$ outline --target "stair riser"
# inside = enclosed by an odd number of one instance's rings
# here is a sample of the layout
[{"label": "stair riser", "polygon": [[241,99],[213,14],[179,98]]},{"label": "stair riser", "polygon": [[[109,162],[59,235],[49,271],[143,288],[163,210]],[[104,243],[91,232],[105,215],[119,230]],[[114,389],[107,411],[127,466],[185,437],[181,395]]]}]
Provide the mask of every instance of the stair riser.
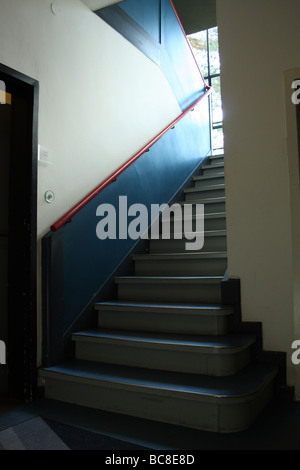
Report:
[{"label": "stair riser", "polygon": [[52,378],[46,378],[46,398],[88,407],[142,418],[206,431],[227,433],[241,431],[247,429],[262,409],[272,397],[273,391],[272,383],[268,383],[259,397],[251,399],[224,400],[224,404],[219,400],[200,399],[191,393],[186,396],[180,393],[173,393],[147,388],[135,388],[121,384],[113,384],[97,383],[88,380],[82,381],[71,381]]},{"label": "stair riser", "polygon": [[221,290],[220,285],[208,284],[201,285],[195,284],[184,284],[180,285],[176,284],[166,284],[152,283],[149,281],[148,283],[138,284],[140,283],[120,284],[118,286],[118,296],[119,300],[155,301],[180,302],[190,303],[195,302],[216,303],[221,305]]},{"label": "stair riser", "polygon": [[[209,200],[204,204],[204,213],[207,214],[226,212],[226,203],[224,202],[208,202]],[[195,202],[196,204],[196,200],[192,202]]]},{"label": "stair riser", "polygon": [[205,218],[204,223],[204,227],[205,231],[224,230],[226,230],[226,217],[217,217],[213,218]]},{"label": "stair riser", "polygon": [[213,163],[220,164],[218,163],[224,164],[224,156],[216,156],[218,155],[215,156],[210,158],[210,160],[211,164],[215,164]]},{"label": "stair riser", "polygon": [[154,275],[163,276],[207,276],[223,276],[227,268],[227,258],[222,258],[218,259],[212,258],[214,259],[209,259],[175,260],[148,260],[150,261],[143,260],[141,261],[135,260],[135,274],[139,276],[156,276]]},{"label": "stair riser", "polygon": [[[198,231],[200,226],[200,230],[204,229],[204,231],[226,230],[226,216],[222,217],[216,217],[214,216],[204,217],[204,224],[200,223],[199,219],[196,224],[196,221],[194,217],[190,222],[190,219],[187,220],[188,225],[186,230],[184,224],[184,219],[181,224],[177,222],[174,230],[174,220],[172,217],[170,220],[169,229],[170,235],[171,239],[174,232],[181,233],[182,238],[183,238],[185,230],[194,232]],[[207,205],[206,208],[211,205]],[[206,211],[207,213],[209,214],[211,213]],[[226,206],[224,204],[223,208]]]},{"label": "stair riser", "polygon": [[224,189],[206,190],[200,190],[199,188],[199,191],[191,192],[186,192],[185,195],[185,199],[189,204],[189,202],[201,199],[208,198],[225,197],[225,191]]},{"label": "stair riser", "polygon": [[201,348],[195,347],[191,348],[179,346],[171,348],[166,345],[145,346],[136,342],[98,340],[97,342],[80,340],[81,341],[75,341],[76,359],[97,362],[158,370],[196,374],[202,374],[210,376],[226,376],[233,375],[250,362],[251,356],[249,348],[230,354],[212,352],[210,353],[203,353]]},{"label": "stair riser", "polygon": [[[206,214],[219,213],[225,213],[226,211],[226,203],[224,199],[218,200],[213,201],[212,198],[205,199],[200,199],[200,197],[188,201],[185,201],[182,205],[183,207],[183,204],[192,204],[194,209],[198,203],[198,205],[204,205],[204,217]],[[170,226],[170,230],[172,233],[173,223],[174,219],[171,217],[166,226],[168,229]],[[185,215],[183,214],[182,220],[184,221]],[[198,225],[200,225],[200,221],[201,219],[198,220]],[[177,224],[180,219],[177,218]],[[205,218],[204,221],[205,223]]]},{"label": "stair riser", "polygon": [[211,168],[208,167],[203,169],[202,172],[203,175],[206,175],[219,174],[223,176],[224,176],[224,167],[220,165],[211,165]]},{"label": "stair riser", "polygon": [[131,312],[117,311],[102,311],[98,313],[98,324],[99,328],[117,329],[132,331],[142,331],[162,333],[194,334],[205,335],[226,335],[228,332],[228,320],[227,316],[201,315],[166,314],[160,313]]},{"label": "stair riser", "polygon": [[[171,253],[182,253],[186,252],[185,244],[189,240],[181,239],[173,239],[169,240],[150,240],[150,254]],[[225,235],[223,236],[208,236],[204,238],[204,245],[199,252],[216,252],[220,251],[225,253],[227,249],[227,239]]]},{"label": "stair riser", "polygon": [[215,176],[217,177],[206,179],[194,179],[194,187],[196,188],[200,188],[204,186],[212,186],[222,184],[224,184],[224,176]]}]

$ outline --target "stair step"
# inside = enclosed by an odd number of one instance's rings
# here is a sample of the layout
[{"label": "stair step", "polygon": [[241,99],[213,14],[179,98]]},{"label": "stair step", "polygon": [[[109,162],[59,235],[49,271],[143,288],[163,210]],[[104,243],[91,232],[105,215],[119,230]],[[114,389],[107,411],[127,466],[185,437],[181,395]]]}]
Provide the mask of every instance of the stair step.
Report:
[{"label": "stair step", "polygon": [[225,188],[225,184],[223,183],[218,183],[220,184],[206,185],[208,186],[204,185],[201,188],[201,190],[197,188],[193,187],[189,188],[187,188],[183,191],[186,193],[200,192],[205,191],[224,190]]},{"label": "stair step", "polygon": [[180,201],[177,203],[181,206],[183,206],[187,204],[204,204],[204,213],[207,214],[225,212],[226,204],[226,200],[225,196],[223,197],[213,197],[209,198],[201,197],[201,195],[198,196],[200,197],[196,197],[189,201]]},{"label": "stair step", "polygon": [[224,175],[224,163],[210,163],[212,164],[208,164],[201,167],[201,170],[203,174],[220,174]]},{"label": "stair step", "polygon": [[194,184],[196,188],[198,187],[215,185],[224,184],[225,179],[223,173],[221,174],[206,174],[194,177],[193,180]]},{"label": "stair step", "polygon": [[225,197],[225,186],[224,184],[220,184],[218,185],[204,186],[198,187],[188,188],[184,190],[186,202],[187,201],[188,202],[192,200],[201,198],[205,199],[208,198]]},{"label": "stair step", "polygon": [[226,213],[225,211],[221,211],[219,212],[205,213],[204,220],[204,226],[205,232],[209,231],[222,230],[226,230]]},{"label": "stair step", "polygon": [[[223,175],[221,171],[220,174],[201,174],[193,177],[193,181],[205,181],[207,185],[209,181],[212,180],[216,180],[217,182],[212,184],[223,184],[219,181],[222,181],[224,178],[224,173]],[[211,168],[211,165],[205,165],[206,168]],[[203,166],[202,169],[204,168]]]},{"label": "stair step", "polygon": [[218,163],[214,162],[210,162],[210,163],[204,165],[199,169],[203,170],[205,169],[220,168],[224,168],[224,162]]},{"label": "stair step", "polygon": [[227,266],[227,252],[191,252],[189,253],[150,254],[133,255],[132,258],[135,263],[135,274],[138,276],[156,275],[179,276],[177,275],[185,276],[222,275],[225,273]]},{"label": "stair step", "polygon": [[194,277],[184,276],[179,277],[169,276],[129,276],[116,278],[115,281],[118,287],[118,300],[150,301],[185,302],[190,303],[197,302],[221,304],[221,288],[222,276],[211,276],[207,277],[203,276]]},{"label": "stair step", "polygon": [[212,161],[224,161],[224,154],[218,154],[214,155],[212,155],[208,158]]},{"label": "stair step", "polygon": [[98,312],[98,326],[102,328],[115,329],[122,329],[134,331],[145,331],[167,333],[197,334],[208,335],[226,335],[228,332],[228,317],[234,313],[233,307],[225,307],[217,305],[208,305],[167,304],[139,302],[125,302],[112,301],[98,303],[94,306]]},{"label": "stair step", "polygon": [[255,336],[233,335],[220,337],[172,334],[167,334],[144,332],[130,332],[119,330],[93,329],[74,334],[71,338],[75,341],[76,359],[151,369],[197,374],[203,374],[215,376],[224,376],[234,374],[250,362],[251,356],[250,346],[255,342]]},{"label": "stair step", "polygon": [[117,413],[213,432],[234,432],[246,429],[253,421],[272,396],[272,382],[278,370],[268,365],[259,363],[252,363],[234,376],[226,377],[212,377],[171,372],[147,370],[125,366],[117,366],[77,360],[40,370],[40,376],[45,382],[45,393],[47,398]]},{"label": "stair step", "polygon": [[[204,216],[204,231],[207,232],[219,230],[226,230],[226,218],[225,205],[221,211],[216,211],[208,212],[207,207],[205,207]],[[192,216],[186,215],[185,214],[184,218],[191,226],[193,231],[199,231],[199,220],[197,221],[196,215],[193,212]],[[174,233],[174,223],[177,222],[178,224],[178,218],[171,215],[170,220],[170,234]],[[180,220],[182,223],[181,233],[183,234],[185,229],[183,217]],[[198,222],[198,226],[197,226],[196,222]],[[179,232],[176,230],[177,234]]]},{"label": "stair step", "polygon": [[[176,240],[174,233],[170,233],[170,239],[163,239],[161,238],[157,240],[153,239],[150,239],[149,250],[150,254],[169,253],[183,253],[186,249],[186,245],[190,240],[186,239],[184,235],[180,238]],[[227,251],[227,239],[226,230],[217,230],[213,231],[204,231],[204,245],[201,251],[206,252]],[[205,218],[204,224],[204,228],[206,228],[207,223]],[[200,233],[196,233],[196,236],[200,237]],[[198,253],[195,250],[194,253]]]},{"label": "stair step", "polygon": [[[224,195],[223,197],[216,197],[210,198],[200,197],[195,200],[192,204],[197,204],[195,203],[202,204],[206,204],[221,203],[219,202],[225,203],[226,199]],[[178,201],[180,202],[176,203],[182,206],[186,204],[188,202],[184,201]],[[197,192],[199,195],[199,191],[198,190],[194,191]]]}]

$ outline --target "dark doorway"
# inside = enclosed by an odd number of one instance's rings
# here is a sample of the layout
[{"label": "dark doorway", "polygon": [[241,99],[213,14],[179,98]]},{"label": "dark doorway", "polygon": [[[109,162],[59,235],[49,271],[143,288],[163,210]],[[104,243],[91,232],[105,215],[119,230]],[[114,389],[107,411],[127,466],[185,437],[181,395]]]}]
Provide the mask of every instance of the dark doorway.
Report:
[{"label": "dark doorway", "polygon": [[4,396],[29,401],[35,398],[36,390],[37,359],[36,355],[37,341],[37,213],[37,157],[38,99],[39,87],[38,82],[20,73],[0,64],[0,135],[1,139],[0,150],[1,170],[0,209],[0,338],[6,345],[6,365],[0,365],[0,392]]}]

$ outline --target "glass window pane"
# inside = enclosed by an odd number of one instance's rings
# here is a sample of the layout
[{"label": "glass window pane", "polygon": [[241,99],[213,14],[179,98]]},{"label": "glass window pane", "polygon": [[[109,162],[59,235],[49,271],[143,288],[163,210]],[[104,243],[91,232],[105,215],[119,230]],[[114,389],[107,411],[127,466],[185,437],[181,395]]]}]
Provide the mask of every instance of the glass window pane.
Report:
[{"label": "glass window pane", "polygon": [[207,38],[207,31],[202,31],[189,36],[188,37],[196,59],[200,68],[200,70],[204,78],[208,76],[208,61]]},{"label": "glass window pane", "polygon": [[209,69],[210,75],[212,75],[220,73],[220,58],[219,53],[218,32],[218,28],[216,27],[208,30],[209,53],[210,71]]},{"label": "glass window pane", "polygon": [[224,139],[223,130],[221,127],[220,129],[216,129],[212,130],[212,146],[213,154],[223,153],[224,145]]},{"label": "glass window pane", "polygon": [[211,99],[212,105],[212,119],[213,123],[223,121],[223,115],[222,106],[221,93],[220,76],[216,77],[215,77],[211,79],[212,89]]},{"label": "glass window pane", "polygon": [[220,71],[219,43],[218,40],[218,27],[207,30],[203,31],[188,36],[193,52],[198,63],[203,76],[208,85],[212,87],[211,99],[211,108],[212,114],[211,118],[212,124],[212,133],[211,137],[212,149],[213,154],[219,154],[224,152],[224,138],[222,124],[223,120],[223,116],[221,94]]}]

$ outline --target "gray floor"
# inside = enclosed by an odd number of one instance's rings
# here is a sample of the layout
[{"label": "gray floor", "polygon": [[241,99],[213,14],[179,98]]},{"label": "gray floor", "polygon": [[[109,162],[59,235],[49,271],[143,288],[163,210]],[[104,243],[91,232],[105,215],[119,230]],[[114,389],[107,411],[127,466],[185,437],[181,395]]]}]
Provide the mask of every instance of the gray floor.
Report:
[{"label": "gray floor", "polygon": [[0,450],[69,450],[69,448],[53,431],[43,419],[38,416],[12,426],[0,431]]},{"label": "gray floor", "polygon": [[35,447],[35,436],[26,434],[26,425],[36,423],[36,433],[39,437],[39,443],[36,448],[43,446],[40,436],[45,435],[44,445],[46,449],[60,448],[63,444],[57,441],[43,422],[43,418],[57,421],[135,444],[145,446],[155,450],[280,450],[300,450],[300,403],[289,399],[277,399],[267,406],[252,426],[247,431],[231,434],[219,434],[197,431],[176,426],[153,422],[121,415],[93,410],[67,404],[42,399],[32,404],[25,404],[4,413],[0,414],[0,438],[2,432],[2,442],[14,442],[17,446],[19,441],[26,440],[27,446]]}]

